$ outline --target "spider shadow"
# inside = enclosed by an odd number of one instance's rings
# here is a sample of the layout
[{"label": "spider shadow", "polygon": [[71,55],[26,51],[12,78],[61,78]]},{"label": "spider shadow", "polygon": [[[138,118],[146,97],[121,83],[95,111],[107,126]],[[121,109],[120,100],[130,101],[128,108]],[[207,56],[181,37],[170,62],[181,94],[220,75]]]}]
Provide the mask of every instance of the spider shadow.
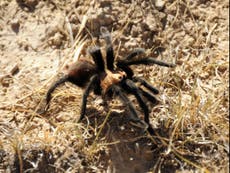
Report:
[{"label": "spider shadow", "polygon": [[[152,170],[158,165],[159,159],[164,151],[164,147],[158,147],[157,142],[151,139],[142,128],[135,126],[128,118],[129,114],[127,110],[121,113],[111,111],[108,119],[99,136],[98,140],[105,140],[104,143],[109,143],[112,145],[108,145],[109,151],[109,155],[111,162],[108,166],[111,168],[110,172],[140,173],[144,173]],[[99,126],[104,122],[106,115],[100,112],[93,108],[88,108],[87,113],[89,120],[90,126],[94,127]],[[175,172],[177,168],[170,165],[165,167],[163,172]],[[160,133],[162,133],[162,129],[153,129]],[[88,121],[83,120],[84,125]]]}]

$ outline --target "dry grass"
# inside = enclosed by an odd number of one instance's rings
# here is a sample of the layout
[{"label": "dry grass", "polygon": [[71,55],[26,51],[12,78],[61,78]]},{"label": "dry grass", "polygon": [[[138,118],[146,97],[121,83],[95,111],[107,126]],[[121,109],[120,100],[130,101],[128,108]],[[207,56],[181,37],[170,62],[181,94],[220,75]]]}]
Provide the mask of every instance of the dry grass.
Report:
[{"label": "dry grass", "polygon": [[[169,21],[164,31],[158,34],[157,38],[166,49],[160,58],[177,64],[176,68],[172,69],[157,67],[138,67],[136,72],[143,76],[159,88],[161,92],[159,96],[161,103],[151,109],[151,122],[155,128],[157,135],[153,137],[141,134],[140,129],[125,121],[124,115],[128,112],[115,113],[117,111],[105,112],[99,101],[94,95],[89,100],[87,118],[81,123],[77,123],[80,108],[81,90],[70,84],[66,84],[54,93],[49,111],[43,117],[35,112],[40,108],[48,85],[56,78],[52,75],[43,85],[37,88],[32,88],[26,81],[23,85],[29,88],[27,93],[21,93],[19,99],[2,102],[0,109],[1,116],[0,121],[0,170],[10,172],[27,170],[29,172],[39,171],[44,172],[112,172],[119,169],[116,164],[126,162],[127,165],[137,163],[123,158],[125,153],[129,156],[130,149],[126,146],[136,147],[133,155],[149,160],[150,165],[146,166],[146,171],[155,172],[229,172],[229,51],[228,47],[229,37],[227,37],[229,26],[222,22],[222,18],[216,18],[227,3],[217,3],[218,12],[211,13],[211,6],[205,11],[193,7],[191,3],[180,0],[176,0],[167,7],[168,13],[173,16],[173,20]],[[85,54],[85,50],[90,43],[95,41],[88,39],[81,34],[85,27],[87,17],[85,17],[75,40],[73,40],[71,25],[69,25],[70,42],[72,46],[65,57],[60,63],[59,68],[63,68],[66,62],[75,61],[81,54]],[[115,43],[119,36],[128,25],[124,25],[120,30],[114,32]],[[111,104],[113,110],[124,109],[120,104],[115,101]],[[116,48],[123,47],[116,44]],[[113,153],[117,153],[115,160]],[[147,150],[150,143],[151,149]]]}]

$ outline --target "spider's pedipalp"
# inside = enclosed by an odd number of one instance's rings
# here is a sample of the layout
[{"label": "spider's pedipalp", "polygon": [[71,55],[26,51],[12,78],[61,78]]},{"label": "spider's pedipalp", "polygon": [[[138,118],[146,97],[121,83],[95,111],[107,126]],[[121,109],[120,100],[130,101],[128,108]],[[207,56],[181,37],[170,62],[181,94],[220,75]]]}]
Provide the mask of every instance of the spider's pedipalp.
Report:
[{"label": "spider's pedipalp", "polygon": [[100,72],[104,72],[105,70],[105,65],[102,55],[100,48],[97,46],[93,47],[92,46],[89,50],[88,48],[88,51],[93,58],[94,61],[97,67],[97,68]]},{"label": "spider's pedipalp", "polygon": [[90,91],[91,91],[94,84],[98,79],[97,80],[97,76],[96,74],[91,77],[89,82],[86,88],[85,89],[82,100],[81,109],[80,117],[78,121],[79,122],[84,118],[86,109],[87,102],[87,98],[89,95]]}]

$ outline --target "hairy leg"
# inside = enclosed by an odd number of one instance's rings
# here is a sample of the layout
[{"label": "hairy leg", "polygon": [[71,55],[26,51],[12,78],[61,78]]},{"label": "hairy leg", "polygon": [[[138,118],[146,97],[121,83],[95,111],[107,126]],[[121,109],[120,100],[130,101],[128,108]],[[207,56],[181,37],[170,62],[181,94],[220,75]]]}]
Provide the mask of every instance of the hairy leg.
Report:
[{"label": "hairy leg", "polygon": [[152,128],[150,123],[149,120],[149,110],[147,106],[142,98],[141,92],[140,92],[138,87],[136,86],[134,82],[128,79],[127,79],[124,84],[126,85],[125,89],[126,87],[130,93],[131,92],[136,98],[140,107],[141,107],[144,112],[144,121],[148,124],[148,128],[147,129],[150,134],[153,135],[155,134],[153,128]]},{"label": "hairy leg", "polygon": [[113,45],[108,45],[106,49],[106,56],[107,66],[108,70],[113,71],[114,69],[114,52],[112,46]]},{"label": "hairy leg", "polygon": [[159,93],[158,89],[154,87],[149,83],[143,79],[139,77],[134,77],[132,78],[134,82],[140,82],[140,84],[147,88],[149,90],[154,94],[159,94]]},{"label": "hairy leg", "polygon": [[97,67],[97,68],[100,72],[104,72],[105,70],[105,65],[101,52],[100,48],[97,46],[93,47],[91,47],[88,51],[93,58],[94,61]]},{"label": "hairy leg", "polygon": [[85,91],[84,91],[82,100],[81,109],[80,117],[78,121],[79,122],[84,118],[86,109],[87,101],[87,97],[88,97],[91,90],[92,88],[93,90],[93,85],[95,84],[98,79],[97,80],[97,75],[93,75],[90,79],[90,80],[86,88],[85,87]]},{"label": "hairy leg", "polygon": [[123,59],[126,60],[130,60],[137,56],[138,55],[143,54],[145,51],[145,49],[141,48],[137,48],[135,49],[128,55]]},{"label": "hairy leg", "polygon": [[148,92],[143,90],[142,88],[139,88],[139,90],[144,97],[148,99],[148,100],[154,104],[157,104],[159,102],[155,97],[155,96]]},{"label": "hairy leg", "polygon": [[151,57],[146,57],[146,58],[131,60],[120,60],[118,63],[129,66],[132,65],[136,65],[140,64],[149,65],[156,64],[161,66],[170,67],[175,67],[175,64],[169,63],[167,63],[163,61],[161,61]]},{"label": "hairy leg", "polygon": [[106,29],[108,28],[102,27],[100,28],[101,34],[101,38],[103,38],[106,42],[107,46],[106,44],[106,55],[107,69],[111,71],[115,70],[114,69],[114,52],[112,44],[112,38],[111,33]]},{"label": "hairy leg", "polygon": [[121,69],[126,73],[127,77],[127,78],[131,79],[134,74],[131,68],[128,66],[120,64],[117,64],[117,66],[120,70]]},{"label": "hairy leg", "polygon": [[140,118],[139,118],[135,109],[134,106],[126,95],[125,95],[120,86],[116,85],[112,85],[114,86],[111,86],[111,89],[113,92],[114,93],[118,96],[119,96],[120,99],[123,103],[124,104],[129,108],[131,114],[130,119],[135,122],[140,122],[142,125],[143,123]]},{"label": "hairy leg", "polygon": [[52,94],[57,87],[62,84],[68,81],[68,76],[66,75],[64,76],[54,83],[52,85],[47,92],[45,99],[46,100],[45,107],[38,111],[39,114],[42,114],[47,111],[49,107],[49,103],[51,99]]},{"label": "hairy leg", "polygon": [[130,54],[123,59],[122,60],[118,60],[116,65],[118,65],[116,66],[126,72],[127,76],[127,78],[132,78],[132,77],[134,74],[132,70],[129,66],[125,64],[126,62],[132,59],[136,56],[145,52],[145,50],[141,48],[136,48],[138,49],[133,50]]}]

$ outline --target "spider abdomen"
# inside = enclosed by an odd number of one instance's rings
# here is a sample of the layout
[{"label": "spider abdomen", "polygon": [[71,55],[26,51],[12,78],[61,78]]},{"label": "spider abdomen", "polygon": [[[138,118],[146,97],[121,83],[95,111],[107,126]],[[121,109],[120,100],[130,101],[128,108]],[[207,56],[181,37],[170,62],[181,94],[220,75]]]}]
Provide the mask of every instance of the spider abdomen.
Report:
[{"label": "spider abdomen", "polygon": [[67,73],[68,77],[68,81],[80,87],[85,87],[89,81],[91,77],[95,74],[97,69],[96,69],[95,65],[91,62],[83,59],[83,60],[80,59],[77,63],[73,64],[68,67],[68,71]]}]

